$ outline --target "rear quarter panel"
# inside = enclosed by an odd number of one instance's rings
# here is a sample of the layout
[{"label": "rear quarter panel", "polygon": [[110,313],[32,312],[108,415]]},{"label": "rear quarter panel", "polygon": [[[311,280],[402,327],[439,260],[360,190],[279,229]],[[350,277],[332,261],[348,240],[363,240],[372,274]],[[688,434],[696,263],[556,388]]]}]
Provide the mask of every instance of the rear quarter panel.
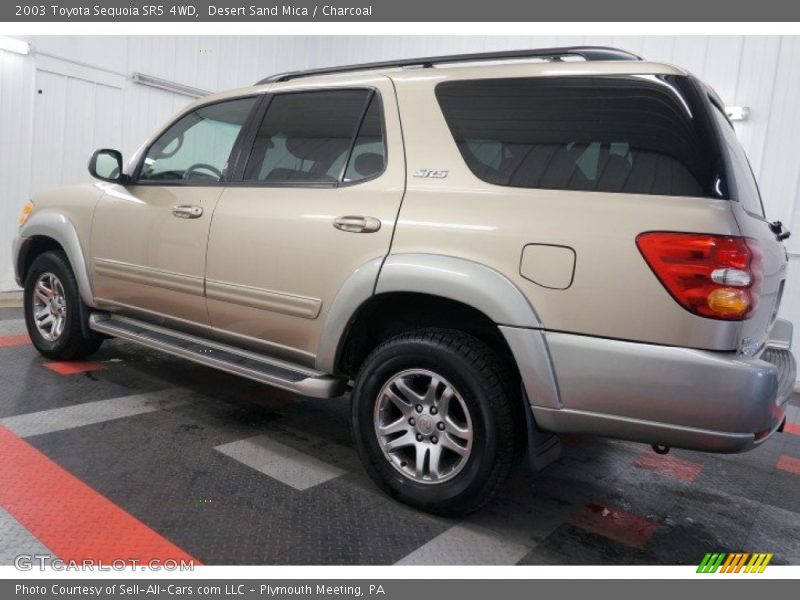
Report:
[{"label": "rear quarter panel", "polygon": [[761,280],[759,284],[758,302],[752,316],[743,323],[741,347],[754,349],[760,347],[766,340],[776,318],[782,298],[788,267],[788,258],[784,245],[776,239],[775,233],[771,231],[768,221],[760,215],[749,213],[740,202],[732,202],[731,207],[741,230],[742,235],[756,241],[761,265]]},{"label": "rear quarter panel", "polygon": [[[700,198],[514,188],[489,184],[476,177],[467,167],[446,124],[433,90],[439,79],[401,75],[396,79],[407,157],[408,185],[392,247],[392,254],[429,253],[455,256],[486,264],[510,278],[528,298],[546,329],[596,336],[717,350],[735,350],[742,329],[741,323],[717,321],[693,315],[681,307],[662,286],[640,254],[635,242],[638,233],[657,230],[740,235],[729,201]],[[525,244],[552,244],[572,247],[577,255],[572,286],[563,290],[548,289],[520,276],[520,257]],[[413,176],[420,169],[448,171],[446,179],[422,178]],[[526,75],[524,68],[518,68],[492,76]],[[465,68],[463,78],[475,77],[475,70]],[[528,75],[543,72],[530,66]],[[546,74],[562,74],[557,67]]]}]

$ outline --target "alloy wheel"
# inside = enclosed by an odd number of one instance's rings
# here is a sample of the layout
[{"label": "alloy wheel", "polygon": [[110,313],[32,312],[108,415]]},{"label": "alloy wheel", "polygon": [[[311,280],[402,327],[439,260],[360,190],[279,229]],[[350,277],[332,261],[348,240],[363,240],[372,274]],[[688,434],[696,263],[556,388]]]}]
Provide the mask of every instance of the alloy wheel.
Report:
[{"label": "alloy wheel", "polygon": [[465,467],[472,452],[473,440],[473,422],[466,403],[452,384],[435,372],[423,369],[409,369],[396,374],[386,382],[379,393],[374,412],[374,429],[382,451],[392,466],[406,477],[418,483],[437,484],[453,478]]},{"label": "alloy wheel", "polygon": [[35,283],[33,293],[33,318],[37,332],[48,342],[53,342],[59,339],[65,328],[67,313],[67,304],[64,289],[61,281],[56,275],[50,272],[40,274]]}]

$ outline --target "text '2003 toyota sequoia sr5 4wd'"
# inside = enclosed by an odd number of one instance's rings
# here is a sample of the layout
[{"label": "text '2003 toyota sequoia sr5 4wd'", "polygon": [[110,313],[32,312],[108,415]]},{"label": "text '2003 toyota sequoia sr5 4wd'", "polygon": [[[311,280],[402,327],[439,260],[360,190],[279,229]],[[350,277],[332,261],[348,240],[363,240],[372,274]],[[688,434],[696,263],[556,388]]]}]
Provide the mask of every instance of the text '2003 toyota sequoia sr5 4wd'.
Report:
[{"label": "text '2003 toyota sequoia sr5 4wd'", "polygon": [[463,514],[488,501],[523,452],[537,469],[558,457],[558,432],[584,433],[713,452],[749,450],[781,428],[797,370],[790,351],[791,324],[776,318],[787,268],[783,226],[766,221],[753,175],[717,94],[688,73],[611,48],[563,48],[434,58],[291,73],[269,77],[253,87],[203,98],[187,108],[143,146],[126,166],[116,150],[98,150],[89,171],[102,182],[41,193],[25,208],[14,254],[30,336],[42,355],[66,359],[89,355],[108,336],[122,338],[308,396],[336,397],[352,385],[352,425],[366,470],[383,489],[405,502],[436,512]]}]

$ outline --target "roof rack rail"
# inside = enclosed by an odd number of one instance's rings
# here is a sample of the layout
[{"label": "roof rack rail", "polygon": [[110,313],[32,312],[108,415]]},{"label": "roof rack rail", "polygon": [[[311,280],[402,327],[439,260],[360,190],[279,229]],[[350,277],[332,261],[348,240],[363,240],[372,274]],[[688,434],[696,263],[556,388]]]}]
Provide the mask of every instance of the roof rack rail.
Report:
[{"label": "roof rack rail", "polygon": [[539,58],[557,60],[567,56],[578,56],[587,61],[610,61],[643,60],[637,55],[617,48],[597,46],[576,46],[570,47],[518,50],[454,55],[385,61],[296,71],[276,74],[261,80],[257,84],[282,82],[294,79],[319,75],[344,73],[363,70],[408,67],[430,68],[435,65],[442,64],[481,61],[496,61],[514,59]]}]

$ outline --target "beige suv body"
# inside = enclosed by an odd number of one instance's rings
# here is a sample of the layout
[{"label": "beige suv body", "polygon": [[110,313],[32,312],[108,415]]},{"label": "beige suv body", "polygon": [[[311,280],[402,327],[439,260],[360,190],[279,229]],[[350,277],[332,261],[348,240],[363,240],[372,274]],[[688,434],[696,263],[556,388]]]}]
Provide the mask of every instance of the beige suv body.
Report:
[{"label": "beige suv body", "polygon": [[[486,501],[510,465],[502,437],[526,440],[530,459],[540,467],[557,456],[557,432],[600,434],[665,446],[729,452],[751,448],[779,428],[795,377],[790,323],[776,318],[787,265],[780,225],[766,222],[749,168],[715,94],[679,68],[637,60],[611,49],[560,49],[535,53],[454,59],[414,61],[334,72],[292,74],[196,101],[148,141],[120,173],[116,154],[102,151],[93,158],[92,171],[106,182],[40,193],[14,245],[19,282],[26,285],[30,332],[44,353],[65,354],[37,323],[36,312],[67,320],[93,350],[100,334],[121,337],[290,390],[319,397],[337,396],[355,379],[353,422],[367,469],[384,488],[406,501],[440,512],[469,510]],[[61,252],[75,279],[74,324],[51,296],[37,301],[36,286],[52,269],[31,270],[38,256]],[[477,355],[486,359],[471,366],[484,380],[456,382]],[[74,341],[68,352],[87,353]],[[69,313],[69,289],[61,293]]]}]

